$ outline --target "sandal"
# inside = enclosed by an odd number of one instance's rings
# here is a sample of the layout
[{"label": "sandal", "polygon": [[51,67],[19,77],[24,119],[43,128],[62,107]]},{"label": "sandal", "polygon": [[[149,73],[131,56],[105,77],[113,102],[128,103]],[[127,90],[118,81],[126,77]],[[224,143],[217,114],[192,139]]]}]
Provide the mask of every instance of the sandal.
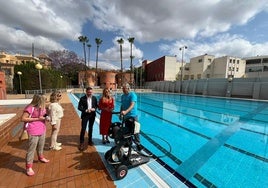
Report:
[{"label": "sandal", "polygon": [[26,173],[28,176],[33,176],[35,173],[32,168],[27,168]]},{"label": "sandal", "polygon": [[48,163],[50,160],[47,159],[43,157],[44,158],[39,158],[39,162],[40,161],[44,163]]}]

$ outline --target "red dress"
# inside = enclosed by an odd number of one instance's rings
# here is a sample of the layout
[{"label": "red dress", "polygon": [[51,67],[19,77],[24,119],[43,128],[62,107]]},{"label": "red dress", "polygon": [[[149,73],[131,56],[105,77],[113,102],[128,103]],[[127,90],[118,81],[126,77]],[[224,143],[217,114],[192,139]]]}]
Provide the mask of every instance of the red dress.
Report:
[{"label": "red dress", "polygon": [[109,99],[105,98],[101,98],[101,100],[99,102],[99,109],[101,110],[100,121],[100,134],[103,135],[108,135],[109,128],[111,124],[112,114],[112,110],[114,107],[114,99],[112,98]]}]

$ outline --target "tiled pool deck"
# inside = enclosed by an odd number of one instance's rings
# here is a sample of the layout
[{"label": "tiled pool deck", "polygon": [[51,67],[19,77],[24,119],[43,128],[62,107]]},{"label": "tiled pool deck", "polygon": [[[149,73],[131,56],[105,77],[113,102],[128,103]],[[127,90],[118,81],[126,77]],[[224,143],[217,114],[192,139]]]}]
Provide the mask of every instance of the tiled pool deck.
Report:
[{"label": "tiled pool deck", "polygon": [[[113,143],[106,145],[101,144],[101,138],[98,127],[98,116],[96,119],[93,135],[95,147],[90,146],[83,152],[78,151],[77,147],[77,143],[79,139],[80,125],[80,118],[70,99],[71,94],[63,94],[62,105],[65,110],[61,128],[58,139],[63,145],[62,151],[51,151],[47,149],[50,137],[50,126],[48,126],[45,155],[51,162],[47,164],[39,163],[36,157],[33,168],[36,172],[36,176],[30,177],[26,176],[25,171],[25,158],[27,143],[18,141],[18,135],[14,136],[7,144],[1,147],[0,158],[0,187],[57,187],[95,187],[120,187],[187,187],[162,166],[153,159],[146,164],[135,168],[129,169],[126,177],[121,180],[115,180],[115,175],[114,170],[110,165],[105,162],[104,157],[105,152],[113,146]],[[11,118],[16,116],[18,108],[13,108],[19,106],[19,110],[23,110],[23,107],[30,101],[23,100],[13,101],[9,105],[9,100],[4,100],[0,101],[1,116],[0,117],[0,126],[8,122]],[[13,114],[9,116],[5,116],[2,114]]]}]

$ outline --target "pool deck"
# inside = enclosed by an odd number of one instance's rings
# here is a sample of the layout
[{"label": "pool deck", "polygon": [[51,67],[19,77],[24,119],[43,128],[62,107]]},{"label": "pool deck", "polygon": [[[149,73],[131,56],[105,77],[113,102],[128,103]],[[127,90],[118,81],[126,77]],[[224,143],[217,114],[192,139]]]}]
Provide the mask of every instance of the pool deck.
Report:
[{"label": "pool deck", "polygon": [[[50,135],[51,127],[48,126],[46,142],[44,154],[51,161],[47,164],[41,163],[37,160],[37,155],[35,158],[33,168],[36,173],[33,177],[28,177],[25,173],[25,158],[27,145],[27,141],[20,142],[17,135],[5,145],[1,147],[0,156],[0,188],[10,187],[14,187],[18,188],[23,187],[64,187],[77,188],[84,187],[105,188],[116,187],[114,183],[94,146],[89,147],[83,152],[78,151],[77,146],[80,130],[80,119],[75,110],[67,94],[64,94],[61,103],[64,109],[65,116],[62,120],[62,124],[58,138],[58,142],[62,142],[64,148],[60,151],[52,151],[48,150],[48,145],[50,141]],[[18,108],[10,108],[4,105],[4,107],[0,105],[0,113],[17,114]],[[13,96],[8,96],[8,99],[19,99],[22,95],[15,95]],[[24,110],[21,105],[18,110]],[[10,120],[6,120],[1,126]]]},{"label": "pool deck", "polygon": [[[50,161],[48,164],[40,163],[35,155],[33,170],[37,173],[32,177],[28,177],[25,172],[25,158],[27,146],[27,141],[20,142],[17,133],[8,143],[0,147],[0,188],[11,187],[72,187],[70,188],[91,187],[97,188],[124,187],[132,188],[141,187],[171,187],[182,188],[191,187],[182,182],[163,166],[153,159],[146,164],[141,165],[137,168],[130,169],[127,176],[121,180],[116,180],[115,175],[115,169],[105,162],[104,158],[104,154],[114,144],[112,139],[111,144],[105,145],[101,144],[101,138],[98,127],[99,118],[97,116],[93,131],[93,140],[96,146],[88,146],[84,152],[80,152],[77,147],[78,145],[80,130],[80,119],[77,110],[71,100],[73,100],[68,93],[63,93],[63,97],[61,103],[64,109],[64,116],[62,120],[61,127],[57,141],[63,143],[63,149],[59,151],[50,151],[49,148],[51,127],[48,123],[47,128],[46,142],[44,154]],[[0,126],[4,126],[11,122],[15,122],[13,119],[17,118],[16,124],[14,123],[17,127],[23,125],[20,121],[20,117],[26,104],[30,103],[31,99],[25,99],[25,95],[9,95],[7,100],[0,100]]]}]

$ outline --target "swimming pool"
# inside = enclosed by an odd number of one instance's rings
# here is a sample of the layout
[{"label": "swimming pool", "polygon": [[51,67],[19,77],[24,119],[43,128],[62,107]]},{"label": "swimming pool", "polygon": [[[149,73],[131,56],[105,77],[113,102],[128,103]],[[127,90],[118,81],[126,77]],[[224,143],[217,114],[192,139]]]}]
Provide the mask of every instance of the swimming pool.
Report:
[{"label": "swimming pool", "polygon": [[[144,146],[155,155],[159,157],[178,177],[193,184],[198,187],[262,187],[268,184],[268,103],[266,102],[247,100],[238,100],[226,98],[217,98],[197,96],[189,96],[176,94],[162,93],[137,93],[138,99],[139,120],[141,124],[141,141]],[[116,107],[115,111],[119,111],[121,94],[115,95],[116,103]],[[113,121],[119,121],[117,116],[113,116]]]}]

